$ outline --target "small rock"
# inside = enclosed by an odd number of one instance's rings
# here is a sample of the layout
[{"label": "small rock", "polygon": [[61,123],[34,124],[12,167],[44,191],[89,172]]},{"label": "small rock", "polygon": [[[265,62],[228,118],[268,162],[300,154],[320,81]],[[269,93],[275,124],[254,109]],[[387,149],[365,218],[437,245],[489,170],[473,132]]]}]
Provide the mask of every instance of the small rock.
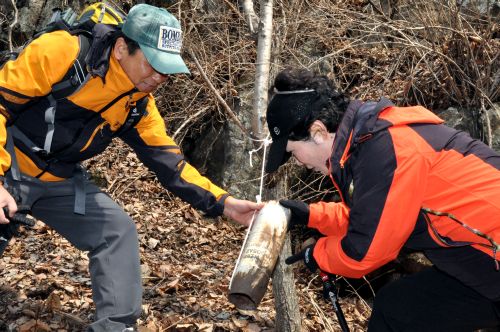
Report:
[{"label": "small rock", "polygon": [[228,312],[223,312],[219,313],[216,317],[217,319],[222,320],[228,320],[231,316],[232,315]]}]

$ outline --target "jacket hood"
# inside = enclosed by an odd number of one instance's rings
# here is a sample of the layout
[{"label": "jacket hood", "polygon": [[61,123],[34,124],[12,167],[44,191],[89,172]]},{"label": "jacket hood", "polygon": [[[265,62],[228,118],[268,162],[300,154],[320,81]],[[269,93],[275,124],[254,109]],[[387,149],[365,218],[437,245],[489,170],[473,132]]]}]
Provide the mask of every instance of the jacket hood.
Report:
[{"label": "jacket hood", "polygon": [[381,131],[393,126],[399,126],[418,123],[439,124],[445,122],[436,115],[422,106],[401,107],[397,107],[388,99],[382,98],[377,102],[371,101],[363,102],[356,100],[351,101],[345,113],[341,123],[336,133],[331,159],[333,163],[342,159],[342,155],[346,155],[360,143],[368,139],[377,132]]},{"label": "jacket hood", "polygon": [[356,109],[351,127],[353,130],[353,137],[355,138],[361,135],[372,134],[392,126],[397,126],[421,123],[432,124],[442,124],[444,121],[436,115],[422,106],[401,107],[397,107],[388,99],[382,98],[377,102],[366,102],[362,104]]},{"label": "jacket hood", "polygon": [[352,181],[352,175],[349,169],[344,167],[347,161],[360,144],[370,139],[379,132],[394,126],[401,126],[418,123],[439,124],[445,122],[434,114],[421,106],[403,107],[396,107],[389,99],[383,98],[376,102],[372,101],[364,102],[357,100],[351,101],[347,109],[336,133],[332,149],[332,154],[330,160],[330,170],[332,177],[337,185],[343,201],[349,206],[350,204],[350,198],[347,194],[349,191],[349,186]]}]

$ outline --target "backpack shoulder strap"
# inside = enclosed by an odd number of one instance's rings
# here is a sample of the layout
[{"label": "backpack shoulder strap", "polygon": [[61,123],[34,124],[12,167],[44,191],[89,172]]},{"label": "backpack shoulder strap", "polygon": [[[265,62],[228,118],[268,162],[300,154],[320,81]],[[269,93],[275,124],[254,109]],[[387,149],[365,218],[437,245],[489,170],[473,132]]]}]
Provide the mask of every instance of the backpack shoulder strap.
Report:
[{"label": "backpack shoulder strap", "polygon": [[80,33],[79,35],[80,49],[78,54],[73,64],[60,82],[56,83],[52,86],[51,95],[57,100],[67,97],[74,93],[83,83],[88,73],[87,65],[85,59],[90,49],[92,38],[88,35],[84,33]]},{"label": "backpack shoulder strap", "polygon": [[86,55],[89,52],[91,40],[84,34],[79,34],[80,48],[79,52],[72,66],[65,75],[61,81],[53,85],[51,92],[47,97],[50,106],[45,111],[45,121],[47,125],[47,133],[45,137],[43,150],[47,153],[51,152],[51,147],[55,126],[55,118],[57,106],[57,100],[65,98],[69,96],[79,89],[84,82],[87,75],[87,66],[85,62]]}]

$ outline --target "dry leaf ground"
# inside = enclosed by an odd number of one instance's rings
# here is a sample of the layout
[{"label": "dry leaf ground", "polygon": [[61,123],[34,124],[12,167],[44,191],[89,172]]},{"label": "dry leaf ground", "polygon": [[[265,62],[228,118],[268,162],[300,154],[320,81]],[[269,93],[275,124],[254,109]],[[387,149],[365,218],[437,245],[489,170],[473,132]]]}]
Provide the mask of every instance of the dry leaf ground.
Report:
[{"label": "dry leaf ground", "polygon": [[[476,114],[488,120],[488,104],[498,101],[498,36],[498,26],[489,17],[458,11],[455,1],[399,1],[398,12],[381,14],[369,1],[277,1],[274,65],[277,70],[289,64],[328,72],[340,87],[356,98],[371,98],[386,95],[403,105],[418,103],[437,109],[456,104],[482,110]],[[274,329],[274,303],[269,290],[256,313],[240,313],[226,300],[229,279],[244,236],[244,229],[226,220],[209,220],[164,190],[128,149],[118,143],[99,158],[88,163],[98,183],[119,202],[136,221],[140,238],[144,291],[144,311],[140,324],[154,331],[262,331]],[[25,231],[9,247],[0,261],[0,331],[80,331],[92,320],[93,307],[85,253],[80,252],[39,222],[34,229]],[[187,48],[196,52],[205,71],[225,100],[234,101],[237,83],[253,78],[254,40],[247,32],[246,24],[234,6],[206,13],[196,8],[183,8],[192,2],[178,2],[171,10],[182,14],[186,23]],[[175,137],[181,142],[189,132],[195,139],[203,127],[225,119],[211,93],[194,70],[193,78],[179,79],[160,92],[165,97],[158,104],[165,113],[166,121],[175,128],[185,128]],[[338,327],[330,305],[320,298],[321,284],[298,267],[297,286],[304,330],[315,331],[331,331]],[[353,332],[365,330],[370,308],[360,295],[347,287],[340,302]]]},{"label": "dry leaf ground", "polygon": [[[270,288],[256,312],[239,312],[227,299],[228,284],[245,232],[244,228],[226,220],[204,218],[193,208],[166,192],[128,149],[118,140],[99,160],[91,160],[87,165],[95,176],[95,180],[121,203],[136,222],[139,234],[144,291],[144,305],[140,325],[154,331],[274,331],[274,302]],[[40,221],[33,229],[23,231],[20,237],[13,240],[0,261],[0,331],[81,331],[92,319],[93,307],[87,266],[88,262],[86,254],[77,250]],[[329,305],[320,298],[320,283],[299,268],[297,276],[297,286],[305,331],[324,331],[336,321]],[[356,296],[342,298],[342,306],[354,331],[362,331],[369,311],[368,307]]]}]

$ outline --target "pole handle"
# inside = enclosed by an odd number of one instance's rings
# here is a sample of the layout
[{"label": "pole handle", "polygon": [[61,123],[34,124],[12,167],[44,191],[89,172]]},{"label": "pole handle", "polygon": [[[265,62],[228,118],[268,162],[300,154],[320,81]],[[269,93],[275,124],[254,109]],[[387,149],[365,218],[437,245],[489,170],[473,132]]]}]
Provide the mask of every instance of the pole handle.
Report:
[{"label": "pole handle", "polygon": [[324,293],[323,294],[325,298],[330,300],[337,317],[340,326],[343,332],[348,332],[350,331],[346,320],[343,312],[340,306],[337,295],[337,289],[334,280],[333,276],[325,272],[320,270],[319,274],[322,280],[323,284],[323,288]]}]

